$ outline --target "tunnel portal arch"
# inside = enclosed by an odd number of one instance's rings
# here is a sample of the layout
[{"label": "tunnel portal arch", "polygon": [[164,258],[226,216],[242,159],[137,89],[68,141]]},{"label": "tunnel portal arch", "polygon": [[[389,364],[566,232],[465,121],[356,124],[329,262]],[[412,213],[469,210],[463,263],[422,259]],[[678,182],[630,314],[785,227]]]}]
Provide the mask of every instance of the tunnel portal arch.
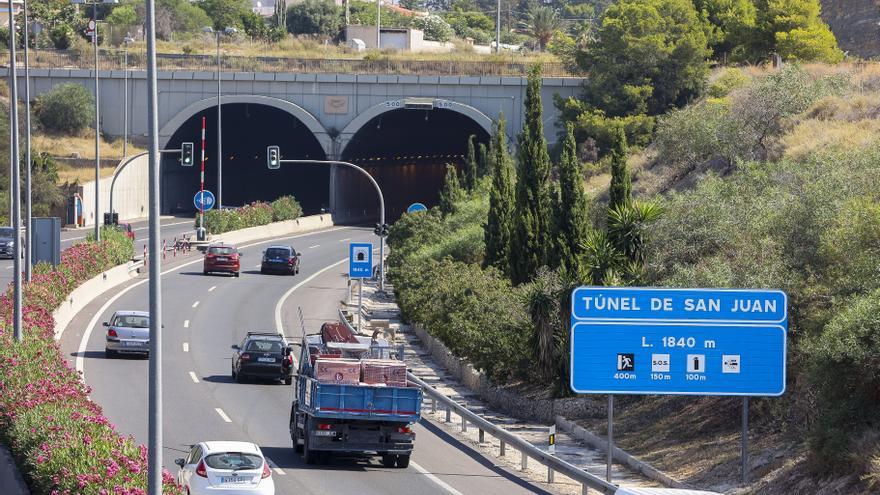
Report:
[{"label": "tunnel portal arch", "polygon": [[[425,98],[403,98],[385,101],[362,112],[337,137],[337,148],[341,160],[351,162],[364,168],[379,183],[386,200],[386,217],[391,223],[404,213],[410,204],[417,202],[431,206],[437,204],[448,164],[456,166],[461,172],[465,163],[469,137],[474,135],[476,143],[488,145],[494,124],[491,119],[475,108],[449,100]],[[376,202],[368,181],[347,170],[337,169],[334,174],[331,196],[335,213],[341,221],[377,219]]]},{"label": "tunnel portal arch", "polygon": [[[276,170],[269,170],[266,161],[266,148],[271,145],[280,145],[283,157],[295,159],[325,160],[333,142],[323,126],[310,114],[296,105],[279,99],[252,95],[223,97],[222,206],[241,206],[254,201],[270,202],[284,195],[293,195],[301,204],[305,214],[317,213],[330,206],[330,167],[287,164]],[[221,199],[218,193],[217,126],[216,98],[209,98],[192,104],[165,124],[161,133],[162,149],[179,149],[183,142],[194,142],[196,146],[196,163],[191,167],[181,166],[179,153],[163,153],[161,157],[161,208],[164,213],[196,213],[193,197],[200,187],[201,130],[202,122],[206,122],[205,171],[205,189],[214,192],[219,204]]]}]

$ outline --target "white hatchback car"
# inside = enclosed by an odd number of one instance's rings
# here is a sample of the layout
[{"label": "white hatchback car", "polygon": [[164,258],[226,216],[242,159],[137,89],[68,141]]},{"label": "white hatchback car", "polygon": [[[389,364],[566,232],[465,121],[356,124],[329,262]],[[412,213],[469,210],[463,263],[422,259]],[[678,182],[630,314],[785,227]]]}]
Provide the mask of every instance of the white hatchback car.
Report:
[{"label": "white hatchback car", "polygon": [[271,470],[259,447],[255,443],[234,441],[208,441],[194,445],[187,458],[174,460],[180,469],[177,475],[178,484],[185,488],[189,495],[211,494],[238,495],[275,495],[275,489]]}]

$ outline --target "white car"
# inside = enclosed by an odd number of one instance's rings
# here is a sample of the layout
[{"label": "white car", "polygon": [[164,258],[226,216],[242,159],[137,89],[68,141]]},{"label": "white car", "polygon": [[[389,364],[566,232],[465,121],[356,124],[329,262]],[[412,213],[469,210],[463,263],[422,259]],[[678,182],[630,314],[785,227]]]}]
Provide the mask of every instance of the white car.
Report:
[{"label": "white car", "polygon": [[208,441],[194,445],[187,458],[176,459],[174,463],[181,467],[177,475],[178,484],[185,488],[187,495],[211,494],[236,495],[275,495],[275,489],[271,470],[259,447],[255,443],[234,441]]}]

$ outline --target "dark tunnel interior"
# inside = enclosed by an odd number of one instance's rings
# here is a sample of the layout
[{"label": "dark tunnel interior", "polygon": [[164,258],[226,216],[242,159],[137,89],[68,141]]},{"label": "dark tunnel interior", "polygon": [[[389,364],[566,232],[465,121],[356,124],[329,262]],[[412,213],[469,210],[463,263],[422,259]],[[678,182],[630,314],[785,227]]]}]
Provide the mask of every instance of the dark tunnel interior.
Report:
[{"label": "dark tunnel interior", "polygon": [[[310,130],[295,117],[284,111],[267,105],[236,103],[223,104],[223,206],[239,206],[256,200],[271,201],[282,195],[293,194],[302,205],[306,215],[330,208],[330,188],[334,188],[337,220],[345,222],[374,221],[378,219],[378,201],[375,191],[366,178],[352,170],[339,166],[335,184],[331,184],[330,166],[283,164],[279,170],[269,170],[266,163],[266,150],[269,145],[279,145],[282,158],[325,160],[324,151]],[[467,150],[467,137],[475,134],[477,143],[488,143],[489,136],[482,127],[465,115],[446,109],[396,109],[373,118],[356,133],[343,151],[341,159],[363,167],[376,179],[386,199],[386,222],[394,222],[411,203],[420,202],[430,207],[437,203],[448,163],[454,164],[461,170]],[[206,118],[205,188],[217,194],[217,107],[211,107],[188,119],[174,134],[166,145],[166,149],[179,149],[182,142],[193,142],[195,146],[195,166],[181,167],[179,153],[164,153],[162,163],[162,213],[196,213],[192,198],[199,189],[202,116]]]},{"label": "dark tunnel interior", "polygon": [[[445,175],[446,163],[454,164],[461,170],[467,150],[467,140],[470,135],[476,135],[476,143],[488,143],[490,137],[483,128],[467,116],[451,110],[437,108],[430,110],[399,109],[390,111],[372,119],[357,132],[342,153],[342,160],[351,162],[364,168],[375,178],[385,197],[387,222],[394,222],[412,203],[420,202],[430,207],[437,204]],[[337,208],[343,217],[376,219],[377,207],[376,193],[367,180],[354,171],[342,170],[339,174]]]},{"label": "dark tunnel interior", "polygon": [[[301,204],[305,214],[319,213],[322,207],[329,209],[329,189],[330,167],[323,165],[300,165],[286,164],[277,170],[269,170],[266,163],[266,150],[268,145],[279,145],[283,156],[294,155],[298,158],[322,160],[326,158],[321,146],[310,130],[291,114],[267,105],[236,103],[224,103],[222,109],[223,159],[222,164],[223,206],[239,206],[256,200],[271,201],[281,196],[293,194]],[[179,153],[164,153],[162,163],[162,213],[177,213],[196,212],[192,198],[199,189],[201,149],[201,119],[206,116],[205,188],[217,195],[217,112],[216,106],[199,113],[187,120],[174,134],[166,145],[166,149],[179,149],[182,142],[195,142],[195,166],[181,167]]]}]

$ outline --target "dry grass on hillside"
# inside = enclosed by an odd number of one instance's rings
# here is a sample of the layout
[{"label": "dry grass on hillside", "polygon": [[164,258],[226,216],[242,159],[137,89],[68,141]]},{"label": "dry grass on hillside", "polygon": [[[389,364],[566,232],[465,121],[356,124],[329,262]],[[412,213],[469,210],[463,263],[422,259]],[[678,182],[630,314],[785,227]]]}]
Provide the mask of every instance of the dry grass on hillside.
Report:
[{"label": "dry grass on hillside", "polygon": [[[87,182],[94,181],[94,168],[84,167],[73,167],[63,164],[58,166],[58,184],[63,184],[67,183],[72,184],[77,182],[81,184]],[[102,178],[112,176],[115,169],[115,167],[102,167],[100,172]]]},{"label": "dry grass on hillside", "polygon": [[[32,149],[36,152],[45,152],[53,156],[67,158],[75,157],[95,159],[95,146],[94,135],[85,130],[82,134],[74,136],[47,134],[33,134],[32,139]],[[101,138],[100,151],[102,160],[107,159],[120,159],[123,155],[123,144],[121,139],[115,139],[111,141]],[[128,149],[129,156],[146,151],[129,142]]]}]

